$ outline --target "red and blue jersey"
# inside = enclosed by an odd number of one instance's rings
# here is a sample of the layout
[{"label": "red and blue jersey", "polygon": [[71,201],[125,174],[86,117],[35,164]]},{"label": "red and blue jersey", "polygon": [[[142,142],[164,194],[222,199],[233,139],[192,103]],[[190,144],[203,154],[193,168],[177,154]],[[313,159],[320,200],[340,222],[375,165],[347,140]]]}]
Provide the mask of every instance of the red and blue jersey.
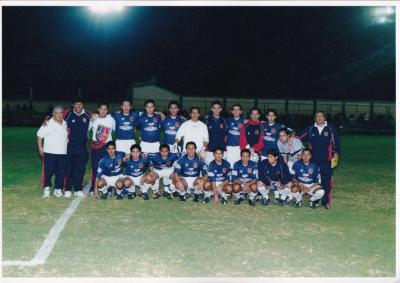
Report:
[{"label": "red and blue jersey", "polygon": [[210,115],[207,119],[205,124],[207,125],[209,136],[209,142],[207,148],[207,150],[213,152],[216,148],[221,147],[225,152],[226,148],[226,138],[228,130],[228,127],[226,121],[223,117],[215,117],[214,115]]},{"label": "red and blue jersey", "polygon": [[279,154],[279,149],[277,145],[277,144],[279,137],[279,130],[284,127],[282,124],[278,123],[270,124],[267,122],[263,122],[263,128],[264,134],[263,132],[264,144],[262,154],[263,156],[267,156],[267,154],[270,149],[275,149]]},{"label": "red and blue jersey", "polygon": [[227,139],[227,146],[240,146],[240,128],[243,127],[244,123],[244,118],[242,117],[238,118],[228,118],[227,121],[228,128]]},{"label": "red and blue jersey", "polygon": [[97,172],[97,178],[99,178],[103,175],[108,176],[116,176],[122,174],[122,170],[123,160],[125,153],[117,151],[114,156],[115,157],[111,157],[107,154],[101,159],[98,165]]},{"label": "red and blue jersey", "polygon": [[140,112],[130,112],[129,114],[125,114],[121,112],[116,112],[112,114],[112,116],[115,121],[115,135],[116,139],[121,140],[130,140],[135,139],[135,134],[137,118],[140,116]]},{"label": "red and blue jersey", "polygon": [[223,159],[221,163],[222,164],[216,164],[218,163],[214,160],[208,165],[207,174],[211,182],[223,182],[227,180],[231,180],[231,174],[230,163]]},{"label": "red and blue jersey", "polygon": [[232,181],[236,181],[237,180],[243,183],[258,179],[258,170],[257,163],[253,161],[250,160],[246,165],[242,163],[242,160],[240,160],[235,163],[231,175],[232,173]]},{"label": "red and blue jersey", "polygon": [[340,154],[340,140],[339,136],[335,127],[329,123],[326,123],[320,134],[318,127],[314,124],[310,126],[305,129],[300,133],[299,138],[304,142],[309,142],[311,148],[313,153],[313,160],[317,162],[326,161],[331,161],[334,153]]},{"label": "red and blue jersey", "polygon": [[294,163],[292,168],[295,172],[294,178],[301,182],[302,183],[306,184],[321,183],[320,171],[320,167],[314,162],[310,162],[310,163],[306,165],[302,160],[299,160]]},{"label": "red and blue jersey", "polygon": [[286,184],[289,183],[292,177],[289,171],[288,167],[286,163],[282,161],[278,161],[275,165],[273,165],[267,160],[269,159],[264,159],[264,160],[258,163],[258,174],[259,180],[263,182],[264,184],[269,185],[271,184],[271,181],[278,181],[282,183],[282,184]]},{"label": "red and blue jersey", "polygon": [[247,147],[247,145],[248,145],[253,148],[258,154],[262,151],[264,143],[263,134],[263,125],[261,121],[257,120],[249,120],[244,126],[240,128],[240,148],[243,149]]},{"label": "red and blue jersey", "polygon": [[147,154],[147,158],[151,163],[151,167],[152,165],[155,169],[160,170],[173,167],[175,161],[179,159],[182,155],[181,153],[173,153],[169,152],[168,156],[164,159],[159,152],[155,153],[149,153]]},{"label": "red and blue jersey", "polygon": [[169,115],[165,117],[165,118],[161,123],[164,134],[164,143],[166,143],[170,145],[174,144],[176,135],[179,128],[186,120],[184,117],[180,116],[173,117]]},{"label": "red and blue jersey", "polygon": [[125,174],[129,176],[136,177],[138,177],[144,174],[147,168],[149,167],[150,163],[148,160],[143,158],[143,156],[140,156],[138,160],[133,160],[132,157],[130,157],[125,166]]},{"label": "red and blue jersey", "polygon": [[140,127],[141,131],[141,139],[142,141],[151,143],[158,142],[160,141],[160,137],[161,125],[162,119],[161,121],[161,116],[157,114],[153,114],[152,116],[148,116],[145,112],[142,115],[137,118],[137,125]]},{"label": "red and blue jersey", "polygon": [[176,173],[184,177],[194,177],[205,176],[207,173],[207,167],[204,161],[201,159],[196,155],[194,158],[190,159],[187,154],[185,154],[179,159],[174,163],[174,173]]}]

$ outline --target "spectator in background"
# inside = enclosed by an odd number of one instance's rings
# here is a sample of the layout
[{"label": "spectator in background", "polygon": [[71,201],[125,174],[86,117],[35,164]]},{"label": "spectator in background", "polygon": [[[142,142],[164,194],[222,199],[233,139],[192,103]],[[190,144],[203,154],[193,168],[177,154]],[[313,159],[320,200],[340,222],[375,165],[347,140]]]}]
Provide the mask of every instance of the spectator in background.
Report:
[{"label": "spectator in background", "polygon": [[63,106],[56,106],[53,110],[53,117],[49,119],[47,125],[42,125],[37,133],[37,144],[39,153],[43,160],[42,179],[42,185],[44,190],[43,197],[47,199],[50,195],[51,181],[52,176],[55,175],[55,184],[54,197],[63,197],[62,189],[66,170],[67,152],[67,125],[63,118]]}]

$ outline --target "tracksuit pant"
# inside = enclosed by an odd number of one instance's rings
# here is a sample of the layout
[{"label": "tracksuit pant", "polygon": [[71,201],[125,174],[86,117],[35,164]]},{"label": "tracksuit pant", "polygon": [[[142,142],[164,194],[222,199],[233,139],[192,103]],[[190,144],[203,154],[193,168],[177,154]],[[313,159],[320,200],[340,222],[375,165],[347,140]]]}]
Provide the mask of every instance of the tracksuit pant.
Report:
[{"label": "tracksuit pant", "polygon": [[322,205],[325,205],[326,203],[330,204],[331,202],[331,197],[333,177],[333,171],[331,167],[331,161],[316,161],[320,168],[321,178],[321,184],[324,190],[324,195],[322,199]]},{"label": "tracksuit pant", "polygon": [[55,176],[55,189],[63,189],[64,180],[66,172],[66,168],[67,154],[58,154],[44,153],[43,161],[42,180],[42,184],[43,188],[52,186],[51,179],[54,174]]},{"label": "tracksuit pant", "polygon": [[91,154],[91,181],[90,192],[93,192],[94,190],[95,182],[95,178],[97,174],[97,171],[98,165],[101,159],[102,158],[107,154],[106,150],[106,146],[105,145],[98,149],[93,149],[92,147]]},{"label": "tracksuit pant", "polygon": [[74,188],[75,192],[82,191],[82,187],[85,173],[86,166],[88,159],[89,154],[86,143],[83,145],[69,145],[67,151],[67,163],[66,184],[66,188],[65,186],[66,191],[70,191]]}]

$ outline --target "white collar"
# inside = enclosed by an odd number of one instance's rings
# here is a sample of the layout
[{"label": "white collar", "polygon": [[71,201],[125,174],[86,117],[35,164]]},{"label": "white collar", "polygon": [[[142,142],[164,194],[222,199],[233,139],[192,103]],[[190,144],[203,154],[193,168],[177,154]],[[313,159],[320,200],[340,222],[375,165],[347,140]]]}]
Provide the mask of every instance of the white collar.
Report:
[{"label": "white collar", "polygon": [[80,116],[84,114],[85,112],[85,111],[83,108],[82,111],[80,114],[78,113],[74,110],[72,111],[78,116]]},{"label": "white collar", "polygon": [[315,121],[314,126],[320,128],[325,128],[323,127],[327,126],[327,121],[324,121],[324,124],[322,126],[318,126],[316,122]]}]

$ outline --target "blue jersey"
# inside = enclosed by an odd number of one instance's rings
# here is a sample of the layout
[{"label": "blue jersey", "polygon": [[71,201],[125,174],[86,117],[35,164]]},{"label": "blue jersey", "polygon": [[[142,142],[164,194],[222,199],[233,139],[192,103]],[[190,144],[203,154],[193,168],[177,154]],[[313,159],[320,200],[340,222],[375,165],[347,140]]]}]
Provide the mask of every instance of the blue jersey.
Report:
[{"label": "blue jersey", "polygon": [[185,118],[181,116],[177,116],[174,118],[169,115],[165,117],[165,118],[162,122],[162,128],[164,132],[164,143],[166,143],[170,145],[174,144],[175,141],[175,137],[179,128],[186,120]]},{"label": "blue jersey", "polygon": [[176,173],[184,177],[198,177],[201,175],[203,176],[207,174],[207,167],[204,161],[200,159],[197,155],[192,159],[188,159],[190,158],[185,154],[179,159],[174,163],[174,173]]},{"label": "blue jersey", "polygon": [[291,178],[291,175],[289,171],[288,167],[286,163],[282,161],[278,161],[275,165],[270,164],[268,160],[269,159],[264,159],[264,160],[258,163],[258,172],[259,180],[263,182],[264,184],[269,185],[270,185],[271,181],[278,181],[282,183],[282,184],[286,184],[290,182]]},{"label": "blue jersey", "polygon": [[169,152],[168,157],[164,159],[159,152],[157,153],[148,153],[147,158],[151,163],[151,167],[152,165],[155,169],[160,170],[167,168],[170,168],[175,164],[173,163],[181,157],[181,153],[173,153]]},{"label": "blue jersey", "polygon": [[279,137],[279,130],[284,127],[283,125],[279,123],[275,123],[271,125],[267,122],[263,122],[264,138],[264,145],[262,153],[263,156],[267,156],[267,154],[270,149],[275,149],[279,154],[279,149],[277,145],[277,144]]},{"label": "blue jersey", "polygon": [[205,124],[207,125],[209,136],[209,142],[207,148],[208,151],[213,152],[216,148],[221,147],[225,152],[226,148],[226,137],[228,129],[228,127],[225,119],[221,117],[215,117],[211,114],[207,119]]},{"label": "blue jersey", "polygon": [[125,169],[125,174],[129,176],[136,177],[138,177],[144,174],[149,165],[150,164],[148,160],[143,158],[143,156],[139,156],[141,157],[137,160],[133,160],[132,157],[130,157],[126,164]]},{"label": "blue jersey", "polygon": [[128,140],[135,139],[135,136],[136,122],[139,115],[139,112],[130,112],[130,113],[126,115],[121,112],[116,112],[112,114],[112,116],[115,121],[115,135],[116,139],[121,140]]},{"label": "blue jersey", "polygon": [[79,116],[73,109],[69,109],[63,112],[63,117],[67,124],[68,128],[68,146],[81,147],[87,149],[88,135],[89,123],[91,119],[92,115],[87,111],[83,110]]},{"label": "blue jersey", "polygon": [[145,142],[149,142],[151,143],[160,141],[161,121],[162,121],[160,115],[154,113],[151,117],[144,113],[138,117],[137,121],[137,125],[140,127],[141,131],[141,140]]},{"label": "blue jersey", "polygon": [[307,166],[302,160],[299,160],[294,163],[292,168],[295,172],[295,179],[305,184],[320,183],[320,169],[318,165],[314,162],[310,162]]},{"label": "blue jersey", "polygon": [[258,172],[257,163],[253,161],[249,160],[248,164],[244,165],[241,160],[240,160],[235,163],[231,175],[232,173],[232,181],[236,181],[237,180],[243,183],[258,179]]},{"label": "blue jersey", "polygon": [[101,159],[98,165],[97,174],[97,178],[99,178],[103,175],[108,176],[116,176],[122,174],[122,167],[123,159],[125,155],[125,153],[121,152],[116,152],[114,157],[112,158],[107,154]]},{"label": "blue jersey", "polygon": [[221,164],[217,164],[215,160],[213,160],[208,166],[207,173],[210,181],[213,182],[223,182],[231,179],[231,174],[230,163],[223,159]]},{"label": "blue jersey", "polygon": [[240,129],[244,124],[244,119],[245,118],[241,117],[237,119],[235,118],[228,118],[227,121],[228,126],[227,141],[227,146],[240,146]]}]

